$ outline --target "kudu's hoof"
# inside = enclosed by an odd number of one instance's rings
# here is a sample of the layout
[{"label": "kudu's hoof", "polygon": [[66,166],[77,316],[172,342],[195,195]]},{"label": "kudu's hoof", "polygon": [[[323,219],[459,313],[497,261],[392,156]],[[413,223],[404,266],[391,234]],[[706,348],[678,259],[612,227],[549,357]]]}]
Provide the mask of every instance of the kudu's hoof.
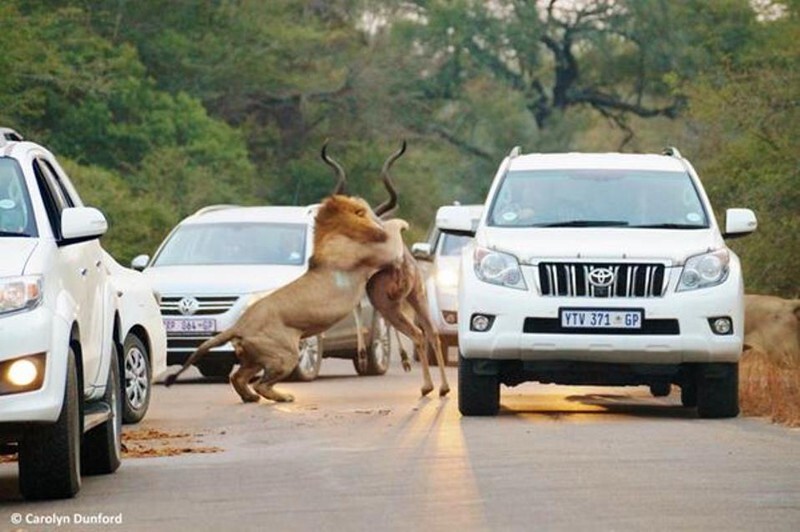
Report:
[{"label": "kudu's hoof", "polygon": [[429,385],[431,386],[423,386],[421,389],[421,396],[424,397],[428,395],[433,389],[433,385]]},{"label": "kudu's hoof", "polygon": [[449,386],[441,386],[439,390],[439,395],[440,397],[444,397],[448,394],[450,390]]}]

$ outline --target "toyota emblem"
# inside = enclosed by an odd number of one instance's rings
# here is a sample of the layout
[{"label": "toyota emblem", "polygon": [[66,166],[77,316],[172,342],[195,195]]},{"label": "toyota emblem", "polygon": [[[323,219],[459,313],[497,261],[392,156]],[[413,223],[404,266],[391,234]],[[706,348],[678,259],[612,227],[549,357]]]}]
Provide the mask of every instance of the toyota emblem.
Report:
[{"label": "toyota emblem", "polygon": [[179,301],[178,305],[178,309],[181,314],[186,315],[192,315],[196,313],[199,308],[199,303],[197,299],[193,297],[185,297]]},{"label": "toyota emblem", "polygon": [[596,287],[608,287],[614,282],[615,276],[614,272],[609,268],[594,268],[588,273],[589,282]]}]

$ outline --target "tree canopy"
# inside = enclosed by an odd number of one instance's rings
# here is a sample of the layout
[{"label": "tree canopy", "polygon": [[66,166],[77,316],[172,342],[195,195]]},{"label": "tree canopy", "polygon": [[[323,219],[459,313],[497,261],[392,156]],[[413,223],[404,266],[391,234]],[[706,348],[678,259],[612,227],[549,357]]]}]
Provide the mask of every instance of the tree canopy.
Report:
[{"label": "tree canopy", "polygon": [[412,238],[422,238],[438,206],[456,201],[481,202],[500,159],[516,144],[526,151],[604,150],[661,150],[663,142],[676,142],[697,166],[719,210],[727,206],[755,207],[762,223],[758,234],[735,245],[745,260],[748,290],[796,295],[798,288],[792,269],[798,248],[798,156],[791,143],[797,134],[798,1],[742,0],[669,2],[665,0],[345,0],[319,1],[193,0],[133,2],[114,0],[8,0],[0,5],[0,123],[45,144],[61,157],[88,202],[105,209],[112,223],[104,243],[123,262],[140,252],[151,252],[175,222],[203,205],[218,203],[263,204],[306,204],[318,201],[332,190],[332,174],[318,156],[323,142],[348,171],[351,191],[375,203],[387,196],[378,178],[382,161],[406,139],[410,150],[392,169],[400,192],[400,215],[412,221]]}]

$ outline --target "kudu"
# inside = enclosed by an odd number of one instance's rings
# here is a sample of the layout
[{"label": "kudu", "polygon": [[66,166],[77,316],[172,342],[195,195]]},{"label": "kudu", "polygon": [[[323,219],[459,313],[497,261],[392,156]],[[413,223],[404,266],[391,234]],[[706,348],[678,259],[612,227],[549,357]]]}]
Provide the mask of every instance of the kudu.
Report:
[{"label": "kudu", "polygon": [[[424,397],[434,389],[430,373],[429,362],[427,354],[429,346],[433,349],[441,374],[440,396],[445,396],[450,390],[445,371],[445,363],[438,334],[432,322],[426,296],[422,271],[408,248],[404,246],[402,260],[381,269],[370,278],[367,284],[367,293],[372,305],[394,328],[410,338],[413,342],[422,365],[423,381],[421,392]],[[381,178],[389,194],[389,198],[374,209],[375,214],[383,219],[388,218],[397,206],[398,195],[389,173],[392,164],[405,153],[407,145],[404,140],[401,148],[389,156],[384,163],[381,170]],[[346,175],[341,165],[327,155],[325,146],[323,146],[322,159],[335,170],[338,178],[336,189],[341,193],[346,190]],[[403,349],[402,352],[404,369],[408,370],[410,365]]]}]

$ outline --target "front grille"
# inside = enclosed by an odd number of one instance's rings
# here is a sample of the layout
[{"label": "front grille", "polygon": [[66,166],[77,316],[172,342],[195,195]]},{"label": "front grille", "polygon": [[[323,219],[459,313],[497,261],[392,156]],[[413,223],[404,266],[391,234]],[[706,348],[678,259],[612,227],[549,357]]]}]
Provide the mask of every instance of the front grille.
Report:
[{"label": "front grille", "polygon": [[[603,298],[620,297],[626,298],[641,297],[662,297],[666,288],[665,264],[641,263],[563,263],[547,262],[538,264],[538,272],[542,296],[595,297]],[[607,269],[614,273],[613,281],[609,286],[603,287],[594,286],[589,281],[589,273],[596,268]]]},{"label": "front grille", "polygon": [[[224,313],[230,309],[238,300],[238,296],[194,296],[199,304],[198,308],[191,316],[215,315]],[[186,297],[193,297],[191,296],[163,296],[161,301],[161,312],[163,316],[180,316],[184,315],[179,311],[179,302]]]}]

